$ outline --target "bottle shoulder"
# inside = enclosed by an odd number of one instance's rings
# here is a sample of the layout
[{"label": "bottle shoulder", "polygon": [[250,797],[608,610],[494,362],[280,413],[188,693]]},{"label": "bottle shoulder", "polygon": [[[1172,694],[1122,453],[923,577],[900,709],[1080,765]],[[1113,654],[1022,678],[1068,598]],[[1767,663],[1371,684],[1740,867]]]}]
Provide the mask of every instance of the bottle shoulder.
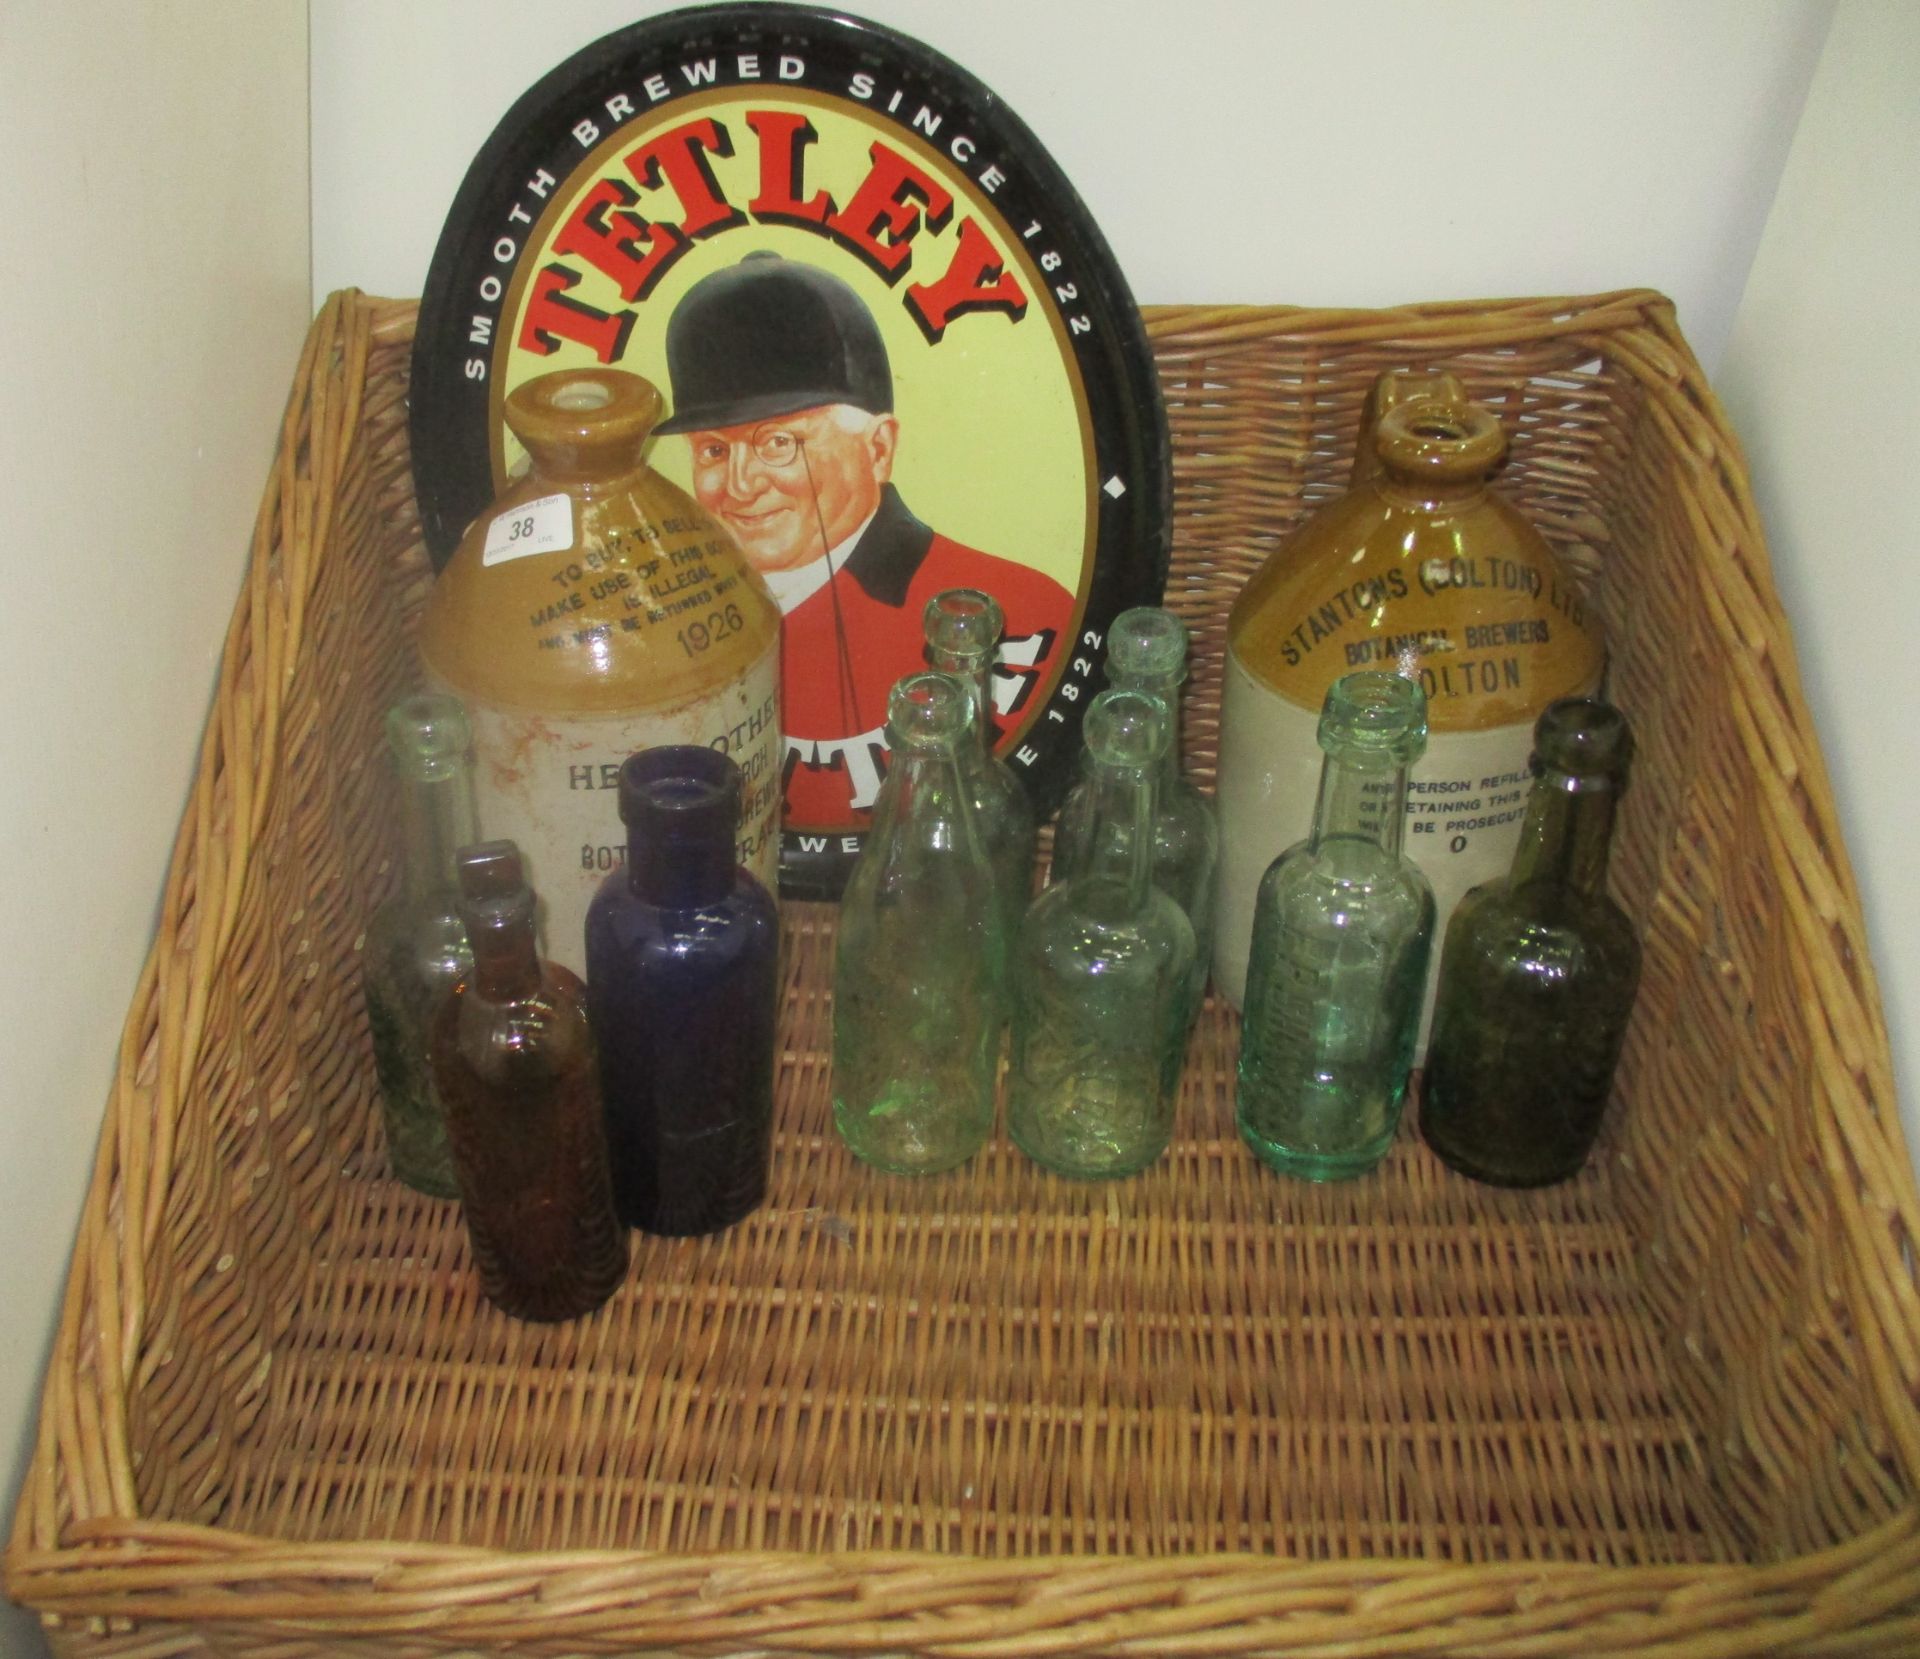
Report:
[{"label": "bottle shoulder", "polygon": [[892,811],[884,789],[872,828],[849,876],[838,910],[843,933],[852,919],[878,911],[934,916],[948,914],[977,902],[986,903],[995,883],[993,856],[995,837],[990,829],[963,839],[958,831],[960,816],[951,800],[925,815],[905,815]]},{"label": "bottle shoulder", "polygon": [[1553,698],[1592,689],[1604,663],[1601,629],[1551,548],[1520,512],[1490,488],[1464,502],[1433,504],[1395,498],[1376,478],[1319,510],[1274,551],[1241,592],[1228,621],[1228,701],[1253,689],[1316,712],[1330,682],[1356,662],[1426,677],[1434,733],[1481,731],[1492,725],[1527,721]]},{"label": "bottle shoulder", "polygon": [[594,1047],[586,1011],[585,987],[577,976],[560,964],[543,962],[540,982],[528,995],[495,1002],[478,993],[471,973],[461,976],[439,1006],[432,1024],[432,1047],[436,1070],[447,1068],[463,1071],[482,1087],[497,1091],[540,1089],[594,1060]]},{"label": "bottle shoulder", "polygon": [[1456,909],[1448,931],[1448,949],[1461,971],[1547,986],[1576,977],[1636,981],[1642,953],[1639,938],[1625,911],[1608,894],[1580,894],[1548,883],[1514,884],[1503,878],[1471,890]]},{"label": "bottle shoulder", "polygon": [[[520,481],[474,522],[430,591],[420,630],[420,650],[432,676],[470,701],[510,708],[601,714],[672,706],[729,684],[776,651],[780,630],[779,608],[723,526],[670,481],[644,468],[629,481],[600,492],[533,476]],[[573,540],[552,551],[486,562],[489,531],[516,508],[555,494],[567,500]]]},{"label": "bottle shoulder", "polygon": [[1141,904],[1130,904],[1122,880],[1097,875],[1072,877],[1047,887],[1029,907],[1020,929],[1022,948],[1030,953],[1056,954],[1086,961],[1127,960],[1154,954],[1188,960],[1196,947],[1192,923],[1176,901],[1157,886],[1150,886]]},{"label": "bottle shoulder", "polygon": [[622,869],[605,878],[589,907],[586,924],[590,983],[597,983],[602,963],[623,962],[630,968],[647,964],[659,972],[685,972],[778,950],[778,910],[766,887],[742,869],[731,892],[708,904],[681,906],[657,905],[633,892]]},{"label": "bottle shoulder", "polygon": [[1356,904],[1402,900],[1432,904],[1432,887],[1425,873],[1407,856],[1387,851],[1376,842],[1362,837],[1329,837],[1316,847],[1309,838],[1296,842],[1272,861],[1262,879],[1262,888],[1281,898],[1299,895],[1324,895],[1329,902],[1346,900]]}]

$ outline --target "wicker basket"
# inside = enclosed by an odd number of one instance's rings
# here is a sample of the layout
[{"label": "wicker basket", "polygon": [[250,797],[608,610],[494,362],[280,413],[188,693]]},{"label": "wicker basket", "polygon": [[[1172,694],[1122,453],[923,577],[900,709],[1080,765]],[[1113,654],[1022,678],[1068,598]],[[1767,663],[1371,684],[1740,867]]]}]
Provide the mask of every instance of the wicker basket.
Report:
[{"label": "wicker basket", "polygon": [[916,1184],[854,1166],[828,1127],[828,911],[792,906],[775,1186],[767,1209],[720,1240],[639,1242],[627,1286],[599,1316],[543,1332],[478,1305],[456,1212],[385,1180],[354,961],[360,923],[394,878],[394,812],[378,751],[380,711],[403,689],[426,570],[409,489],[403,410],[413,307],[343,295],[328,302],[302,358],[153,952],[136,998],[5,1572],[69,1654],[599,1652],[1229,1655],[1865,1654],[1920,1650],[1920,1305],[1911,1253],[1917,1218],[1858,908],[1735,443],[1661,299],[1627,292],[1593,299],[1355,312],[1172,309],[1150,318],[1175,431],[1178,528],[1170,600],[1196,627],[1188,753],[1210,768],[1227,601],[1301,511],[1340,489],[1366,383],[1383,365],[1445,362],[1500,411],[1515,439],[1508,485],[1591,583],[1642,755],[1616,858],[1618,888],[1644,932],[1647,967],[1608,1135],[1590,1172],[1559,1190],[1504,1195],[1446,1175],[1408,1132],[1377,1176],[1330,1190],[1275,1179],[1240,1149],[1230,1122],[1234,1021],[1210,1006],[1195,1037],[1172,1155],[1132,1182],[1086,1187],[1043,1177],[999,1139],[964,1171]]}]

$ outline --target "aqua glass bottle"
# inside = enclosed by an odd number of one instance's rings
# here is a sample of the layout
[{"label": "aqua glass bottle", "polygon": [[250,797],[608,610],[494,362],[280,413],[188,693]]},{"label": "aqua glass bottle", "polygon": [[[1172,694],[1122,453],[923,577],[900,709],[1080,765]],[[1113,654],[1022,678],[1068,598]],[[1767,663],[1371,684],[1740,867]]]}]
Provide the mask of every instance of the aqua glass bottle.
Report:
[{"label": "aqua glass bottle", "polygon": [[1358,1176],[1382,1159],[1396,1132],[1413,1059],[1435,914],[1429,881],[1402,852],[1408,770],[1426,749],[1426,699],[1417,681],[1371,670],[1344,676],[1328,690],[1317,729],[1324,756],[1311,833],[1271,863],[1257,891],[1238,1077],[1237,1117],[1242,1136],[1263,1161],[1286,1173],[1322,1181]]},{"label": "aqua glass bottle", "polygon": [[[1184,776],[1179,759],[1180,689],[1187,673],[1188,633],[1184,622],[1162,607],[1134,607],[1117,616],[1108,633],[1106,666],[1110,687],[1158,695],[1167,705],[1173,733],[1158,781],[1154,827],[1153,877],[1156,884],[1179,904],[1195,930],[1197,950],[1190,988],[1190,1010],[1198,1012],[1211,959],[1220,833],[1213,801]],[[1084,774],[1063,805],[1055,840],[1053,867],[1055,879],[1064,879],[1085,868],[1090,860],[1094,812],[1093,790]],[[1107,832],[1119,834],[1121,827],[1108,820]]]},{"label": "aqua glass bottle", "polygon": [[925,606],[923,621],[930,666],[959,680],[971,693],[974,709],[971,742],[962,746],[961,757],[974,811],[974,822],[1002,886],[1004,916],[1008,938],[1016,930],[1031,893],[1036,837],[1036,818],[1028,792],[997,752],[990,674],[995,651],[1005,626],[1001,606],[984,591],[954,588],[935,595]]},{"label": "aqua glass bottle", "polygon": [[1033,1160],[1058,1173],[1091,1179],[1129,1175],[1159,1158],[1171,1138],[1175,1101],[1185,1047],[1195,945],[1193,928],[1180,906],[1152,881],[1152,829],[1159,781],[1172,733],[1168,710],[1159,698],[1140,692],[1108,690],[1095,699],[1084,720],[1093,798],[1090,860],[1080,872],[1044,891],[1026,913],[1016,950],[1009,1125],[1014,1140]]},{"label": "aqua glass bottle", "polygon": [[473,957],[458,909],[455,852],[476,839],[470,727],[461,702],[449,695],[421,695],[404,698],[386,714],[386,738],[399,778],[404,867],[402,892],[379,907],[368,923],[362,949],[362,977],[392,1174],[427,1195],[450,1198],[458,1195],[442,1112],[431,1092],[427,1055],[429,1021],[437,1002],[469,968]]},{"label": "aqua glass bottle", "polygon": [[1502,1186],[1539,1186],[1570,1178],[1582,1168],[1598,1134],[1638,983],[1641,954],[1630,920],[1605,889],[1616,805],[1626,785],[1633,744],[1626,720],[1611,704],[1585,698],[1556,701],[1539,717],[1532,760],[1534,779],[1511,874],[1475,888],[1462,900],[1447,929],[1421,1108],[1421,1133],[1441,1159],[1461,1174]]},{"label": "aqua glass bottle", "polygon": [[1006,943],[1000,885],[974,821],[971,781],[961,755],[972,743],[973,700],[966,686],[942,672],[904,677],[891,691],[888,721],[889,769],[875,804],[872,827],[842,895],[836,947],[833,1020],[835,1127],[858,1158],[892,1173],[929,1174],[955,1166],[975,1154],[992,1129],[1001,1034],[1005,1023]]}]

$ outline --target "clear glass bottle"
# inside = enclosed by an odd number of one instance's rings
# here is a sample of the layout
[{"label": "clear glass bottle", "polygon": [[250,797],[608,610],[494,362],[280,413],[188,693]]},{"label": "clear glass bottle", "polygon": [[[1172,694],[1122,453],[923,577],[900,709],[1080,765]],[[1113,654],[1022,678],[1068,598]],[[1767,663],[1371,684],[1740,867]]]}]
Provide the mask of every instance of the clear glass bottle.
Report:
[{"label": "clear glass bottle", "polygon": [[1321,761],[1315,730],[1328,685],[1354,668],[1385,668],[1419,680],[1428,698],[1429,744],[1409,778],[1409,853],[1433,884],[1440,930],[1465,891],[1506,871],[1519,832],[1533,724],[1551,700],[1598,690],[1604,666],[1602,632],[1565,565],[1493,481],[1508,447],[1499,419],[1450,375],[1391,370],[1370,394],[1350,490],[1304,519],[1247,583],[1229,613],[1223,681],[1217,790],[1222,836],[1213,972],[1215,993],[1241,1007],[1257,888],[1272,858],[1307,834]]},{"label": "clear glass bottle", "polygon": [[1001,887],[974,821],[971,781],[961,755],[972,743],[973,699],[968,689],[947,674],[930,672],[903,678],[891,692],[887,732],[891,758],[866,842],[849,878],[840,908],[835,967],[833,1096],[835,1125],[856,1156],[891,1173],[926,1174],[953,1167],[974,1154],[992,1130],[1000,1036],[1005,1022],[1006,952]]},{"label": "clear glass bottle", "polygon": [[1408,769],[1426,747],[1425,698],[1418,684],[1398,675],[1366,670],[1339,679],[1329,691],[1318,729],[1324,760],[1311,833],[1272,863],[1261,884],[1256,905],[1238,1077],[1237,1120],[1244,1140],[1275,1169],[1316,1181],[1364,1174],[1385,1155],[1396,1131],[1412,1063],[1435,914],[1432,888],[1402,850]]},{"label": "clear glass bottle", "polygon": [[1023,921],[1015,956],[1009,1128],[1015,1142],[1035,1161],[1061,1174],[1095,1179],[1128,1175],[1159,1158],[1171,1138],[1176,1092],[1184,1056],[1195,945],[1192,926],[1177,903],[1153,883],[1153,827],[1159,781],[1172,735],[1167,707],[1158,696],[1110,689],[1095,699],[1084,719],[1093,793],[1092,853],[1084,870],[1040,894]]},{"label": "clear glass bottle", "polygon": [[1421,1131],[1431,1147],[1452,1168],[1475,1179],[1503,1186],[1537,1186],[1568,1179],[1581,1169],[1599,1132],[1638,983],[1641,953],[1631,922],[1605,889],[1616,803],[1626,786],[1633,742],[1623,715],[1595,699],[1566,699],[1551,705],[1538,722],[1525,822],[1511,874],[1475,889],[1461,902],[1446,933],[1440,973],[1440,991],[1422,1096]]},{"label": "clear glass bottle", "polygon": [[778,987],[779,927],[773,896],[734,856],[744,782],[735,762],[708,747],[667,746],[629,756],[619,775],[619,802],[628,837],[626,867],[607,876],[587,916],[588,1007],[598,1050],[616,1206],[624,1222],[657,1235],[702,1235],[730,1226],[759,1206],[765,1196],[771,1147]]},{"label": "clear glass bottle", "polygon": [[441,694],[405,698],[386,714],[386,738],[399,777],[404,862],[403,891],[377,908],[369,922],[362,947],[362,978],[392,1173],[407,1185],[434,1197],[458,1196],[442,1113],[432,1096],[428,1063],[428,1027],[438,1001],[471,964],[471,950],[458,912],[454,860],[456,849],[476,839],[468,721],[459,700]]},{"label": "clear glass bottle", "polygon": [[609,1297],[625,1275],[627,1239],[614,1211],[595,1054],[580,982],[567,968],[538,958],[534,935],[534,898],[513,843],[496,841],[465,848],[457,855],[462,915],[474,952],[474,965],[440,1004],[432,1025],[430,1053],[435,1088],[444,1106],[464,1215],[483,1294],[503,1311],[526,1320],[560,1321],[588,1312]]},{"label": "clear glass bottle", "polygon": [[1027,791],[996,750],[991,674],[995,651],[1005,627],[1002,609],[992,597],[975,589],[953,589],[937,594],[927,603],[923,617],[930,666],[959,680],[971,693],[974,707],[973,742],[962,746],[961,757],[970,788],[976,831],[983,839],[1002,888],[1007,936],[1012,936],[1031,896],[1036,839],[1036,817]]},{"label": "clear glass bottle", "polygon": [[584,920],[601,881],[625,856],[611,808],[621,763],[635,750],[677,743],[711,746],[737,760],[747,779],[737,857],[771,888],[777,874],[782,757],[778,700],[780,613],[761,579],[720,521],[646,463],[645,451],[663,401],[650,382],[617,368],[572,368],[540,374],[510,389],[503,416],[530,466],[469,529],[430,592],[420,628],[420,651],[430,682],[462,697],[474,726],[480,832],[518,843],[540,896],[544,952],[578,974],[585,968]]},{"label": "clear glass bottle", "polygon": [[[1219,850],[1219,827],[1213,801],[1184,776],[1179,759],[1180,689],[1187,673],[1188,635],[1184,622],[1162,607],[1135,607],[1118,615],[1108,632],[1106,666],[1110,687],[1154,694],[1166,702],[1174,736],[1159,775],[1154,830],[1153,878],[1156,884],[1179,904],[1195,930],[1196,952],[1190,990],[1190,1008],[1196,1013],[1202,1000],[1211,960]],[[1094,792],[1084,772],[1062,807],[1054,845],[1053,878],[1062,880],[1086,868],[1093,856],[1090,838],[1094,823]],[[1107,832],[1116,834],[1124,827],[1108,819]]]}]

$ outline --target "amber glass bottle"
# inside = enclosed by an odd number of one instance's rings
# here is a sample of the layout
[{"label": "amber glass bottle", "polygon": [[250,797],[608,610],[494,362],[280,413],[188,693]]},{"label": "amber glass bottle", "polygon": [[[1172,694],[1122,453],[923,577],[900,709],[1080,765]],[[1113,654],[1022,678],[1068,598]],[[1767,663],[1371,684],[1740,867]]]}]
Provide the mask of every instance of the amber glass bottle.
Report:
[{"label": "amber glass bottle", "polygon": [[443,1104],[462,1206],[484,1295],[504,1311],[522,1319],[556,1322],[583,1314],[602,1303],[620,1283],[627,1260],[626,1235],[615,1215],[596,1059],[580,982],[568,969],[538,959],[533,932],[534,901],[514,845],[498,841],[462,849],[457,858],[463,917],[473,949],[474,966],[440,1005],[431,1030],[430,1057],[435,1089]]},{"label": "amber glass bottle", "polygon": [[584,968],[584,918],[601,878],[625,858],[614,807],[621,763],[635,750],[686,742],[714,748],[736,760],[746,781],[737,856],[770,888],[777,876],[781,760],[777,698],[779,610],[725,529],[682,491],[647,467],[642,452],[663,405],[653,385],[621,370],[577,369],[546,373],[515,388],[506,398],[505,420],[529,452],[531,470],[473,525],[434,586],[422,624],[421,647],[429,677],[464,700],[474,725],[480,830],[519,843],[544,906],[546,954],[578,972]]},{"label": "amber glass bottle", "polygon": [[1215,986],[1238,1007],[1243,998],[1255,900],[1262,874],[1277,855],[1310,831],[1321,759],[1316,737],[1319,712],[1330,684],[1356,668],[1383,668],[1415,678],[1427,695],[1430,744],[1408,780],[1406,851],[1433,886],[1439,929],[1468,888],[1506,871],[1525,809],[1533,723],[1549,702],[1597,688],[1605,661],[1601,635],[1569,576],[1531,524],[1488,483],[1507,448],[1500,422],[1448,376],[1395,377],[1371,395],[1378,425],[1360,434],[1378,468],[1357,464],[1353,488],[1305,521],[1249,581],[1230,613],[1218,771],[1222,853],[1214,964]]}]

